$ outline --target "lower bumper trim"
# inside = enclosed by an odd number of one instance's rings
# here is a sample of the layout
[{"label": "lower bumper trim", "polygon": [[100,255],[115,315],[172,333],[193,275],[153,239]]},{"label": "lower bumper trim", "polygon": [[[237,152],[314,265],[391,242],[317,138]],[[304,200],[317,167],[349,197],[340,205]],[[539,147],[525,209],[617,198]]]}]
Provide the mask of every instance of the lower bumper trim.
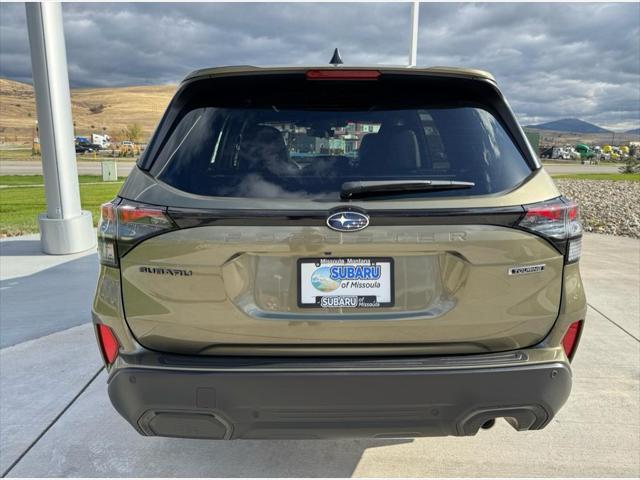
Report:
[{"label": "lower bumper trim", "polygon": [[138,367],[126,367],[113,371],[109,383],[109,395],[117,411],[143,435],[222,439],[241,438],[300,438],[374,437],[381,438],[456,435],[475,435],[484,423],[494,418],[505,417],[516,430],[535,430],[545,427],[568,398],[571,386],[571,370],[566,362],[497,368],[415,371],[253,372],[233,372],[147,369]]}]

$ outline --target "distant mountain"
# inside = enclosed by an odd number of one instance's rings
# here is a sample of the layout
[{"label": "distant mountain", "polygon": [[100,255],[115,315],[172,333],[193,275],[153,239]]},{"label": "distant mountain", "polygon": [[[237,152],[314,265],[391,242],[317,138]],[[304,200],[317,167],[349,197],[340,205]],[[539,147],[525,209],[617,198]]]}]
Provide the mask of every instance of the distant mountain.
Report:
[{"label": "distant mountain", "polygon": [[624,133],[631,134],[640,134],[640,128],[636,128],[636,129],[629,130]]},{"label": "distant mountain", "polygon": [[555,121],[534,125],[529,125],[528,128],[533,128],[543,130],[549,130],[562,132],[583,133],[610,133],[610,131],[591,123],[574,118],[568,118]]}]

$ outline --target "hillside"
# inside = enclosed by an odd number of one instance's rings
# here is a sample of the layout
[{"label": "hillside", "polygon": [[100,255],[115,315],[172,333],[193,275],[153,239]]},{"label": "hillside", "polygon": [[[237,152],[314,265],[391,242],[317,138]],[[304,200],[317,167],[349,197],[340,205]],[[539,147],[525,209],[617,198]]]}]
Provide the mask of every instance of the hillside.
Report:
[{"label": "hillside", "polygon": [[543,130],[547,130],[559,132],[584,133],[610,133],[610,131],[591,123],[575,118],[568,118],[535,125],[528,126],[528,128]]},{"label": "hillside", "polygon": [[[151,134],[176,89],[176,85],[164,85],[160,86],[144,86],[107,88],[71,89],[73,115],[77,135],[87,135],[92,132],[101,133],[104,126],[108,134],[115,135],[128,124],[137,123],[141,125],[144,133],[144,141]],[[31,143],[36,117],[33,89],[31,85],[6,79],[0,78],[0,142],[11,143]]]},{"label": "hillside", "polygon": [[633,134],[640,135],[640,128],[636,128],[636,129],[629,130],[624,133],[630,134]]},{"label": "hillside", "polygon": [[[143,142],[151,134],[176,89],[175,85],[105,88],[73,89],[71,93],[73,113],[77,135],[84,136],[92,132],[101,133],[104,126],[107,133],[117,139],[117,133],[128,124],[137,123],[141,125],[143,130]],[[31,85],[6,79],[0,78],[0,143],[11,144],[17,143],[30,145],[34,134],[36,116],[33,89]],[[524,128],[538,132],[542,134],[541,142],[545,144],[586,142],[591,143],[602,143],[638,141],[638,129],[625,133],[615,133],[613,139],[611,132],[589,123],[576,119],[565,119]]]}]

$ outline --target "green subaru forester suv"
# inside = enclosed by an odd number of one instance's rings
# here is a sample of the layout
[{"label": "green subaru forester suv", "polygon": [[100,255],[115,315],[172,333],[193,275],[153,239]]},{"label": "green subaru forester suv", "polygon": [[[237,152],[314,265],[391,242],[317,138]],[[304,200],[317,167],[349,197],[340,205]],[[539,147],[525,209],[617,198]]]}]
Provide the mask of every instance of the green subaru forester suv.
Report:
[{"label": "green subaru forester suv", "polygon": [[409,437],[445,435],[473,435],[502,416],[518,431],[545,428],[568,398],[572,376],[570,364],[579,340],[587,306],[578,266],[582,231],[576,204],[562,196],[538,160],[490,73],[454,68],[358,67],[261,68],[244,66],[195,71],[182,82],[147,147],[116,198],[102,207],[98,231],[101,268],[92,313],[108,375],[108,393],[117,411],[142,435],[217,439],[262,438]]}]

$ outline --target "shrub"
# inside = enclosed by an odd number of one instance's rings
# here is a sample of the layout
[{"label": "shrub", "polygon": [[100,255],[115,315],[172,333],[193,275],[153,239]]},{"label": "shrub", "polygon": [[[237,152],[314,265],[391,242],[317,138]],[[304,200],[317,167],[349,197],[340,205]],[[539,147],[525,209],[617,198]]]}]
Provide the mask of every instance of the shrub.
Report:
[{"label": "shrub", "polygon": [[89,106],[89,111],[94,114],[98,114],[103,112],[105,108],[105,106],[104,104],[101,104],[97,105],[93,105]]},{"label": "shrub", "polygon": [[619,170],[620,172],[625,174],[640,173],[640,159],[633,157],[629,157],[626,161],[624,166],[620,167]]}]

